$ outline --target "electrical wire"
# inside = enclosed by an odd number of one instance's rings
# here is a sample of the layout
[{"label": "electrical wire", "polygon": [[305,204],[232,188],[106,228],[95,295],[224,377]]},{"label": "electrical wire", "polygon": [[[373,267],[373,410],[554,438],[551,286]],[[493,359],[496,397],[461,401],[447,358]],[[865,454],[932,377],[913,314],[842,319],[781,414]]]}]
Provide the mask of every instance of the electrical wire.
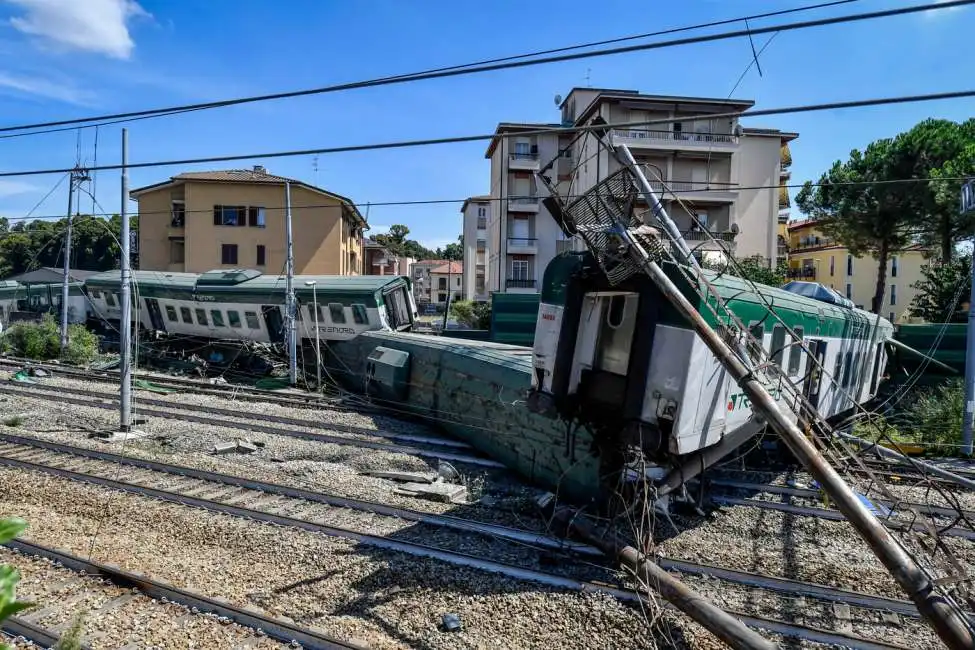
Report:
[{"label": "electrical wire", "polygon": [[[259,158],[275,158],[396,149],[491,140],[512,137],[495,133],[413,140],[403,140],[359,145],[214,156],[129,163],[125,166],[130,169],[236,161]],[[683,120],[751,117],[894,105],[975,97],[975,89],[934,93],[842,101],[818,104],[807,104],[788,107],[682,116]],[[517,137],[557,135],[628,128],[673,122],[673,118],[659,118],[632,122],[543,128],[518,132]],[[0,172],[0,178],[66,173],[73,170],[67,167],[35,170]],[[123,164],[110,164],[90,168],[86,171],[119,170]],[[956,0],[960,2],[975,2],[975,0]],[[937,6],[947,8],[948,3]]]}]

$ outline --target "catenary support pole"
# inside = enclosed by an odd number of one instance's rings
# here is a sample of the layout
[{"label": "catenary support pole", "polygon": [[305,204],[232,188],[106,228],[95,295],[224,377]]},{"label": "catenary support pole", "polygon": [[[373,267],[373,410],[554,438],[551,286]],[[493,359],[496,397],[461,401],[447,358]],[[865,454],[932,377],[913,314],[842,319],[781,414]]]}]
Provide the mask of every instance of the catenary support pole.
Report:
[{"label": "catenary support pole", "polygon": [[73,170],[69,175],[68,193],[67,224],[63,248],[63,271],[62,286],[61,309],[60,346],[63,353],[68,344],[68,310],[69,294],[72,229],[73,196],[76,176]]},{"label": "catenary support pole", "polygon": [[967,342],[965,376],[965,396],[962,443],[962,455],[971,456],[973,451],[973,419],[975,419],[975,255],[972,255],[972,283],[969,307],[967,333]]},{"label": "catenary support pole", "polygon": [[122,128],[121,157],[122,164],[121,175],[121,206],[120,210],[121,224],[121,258],[120,262],[121,276],[121,286],[120,359],[120,432],[128,432],[131,427],[131,345],[132,323],[131,276],[131,247],[129,219],[127,205],[129,200],[128,151],[128,137],[127,128]]},{"label": "catenary support pole", "polygon": [[598,530],[576,511],[565,507],[557,507],[554,513],[555,519],[579,538],[603,551],[607,556],[615,558],[638,578],[642,584],[656,592],[735,650],[774,650],[778,646],[757,633],[654,563],[646,559],[634,548],[621,541],[611,532]]},{"label": "catenary support pole", "polygon": [[950,603],[937,593],[935,585],[861,501],[805,435],[780,409],[777,403],[754,374],[748,370],[734,352],[712,328],[655,261],[651,259],[636,239],[628,231],[621,231],[624,239],[643,261],[643,269],[667,299],[691,325],[701,339],[751,400],[753,410],[761,414],[832,499],[836,506],[912,600],[920,613],[933,627],[943,642],[953,650],[975,648],[975,637],[969,624]]},{"label": "catenary support pole", "polygon": [[296,303],[293,284],[294,270],[293,241],[290,182],[285,181],[285,215],[286,237],[286,324],[289,365],[289,384],[293,386],[297,385],[297,353],[296,316]]}]

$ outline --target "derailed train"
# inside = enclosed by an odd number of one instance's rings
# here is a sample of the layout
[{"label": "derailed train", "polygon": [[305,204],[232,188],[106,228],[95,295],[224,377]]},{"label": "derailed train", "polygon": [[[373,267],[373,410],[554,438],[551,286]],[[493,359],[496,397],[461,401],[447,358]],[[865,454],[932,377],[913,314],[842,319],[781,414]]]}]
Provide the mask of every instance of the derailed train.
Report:
[{"label": "derailed train", "polygon": [[[375,399],[438,421],[444,428],[534,482],[578,502],[601,500],[619,492],[621,481],[651,479],[665,492],[682,484],[691,467],[701,467],[701,454],[722,455],[759,430],[747,399],[687,323],[680,318],[647,277],[638,276],[611,288],[590,254],[566,253],[556,258],[545,271],[534,349],[413,333],[416,311],[408,278],[399,276],[295,277],[299,331],[305,344],[314,339],[316,318],[330,376],[353,390],[368,392]],[[818,299],[776,288],[750,285],[727,274],[708,279],[788,378],[828,418],[873,398],[887,362],[887,343],[894,333],[890,322],[831,298],[827,289]],[[181,337],[273,343],[284,340],[285,279],[247,270],[223,270],[200,274],[134,271],[134,318],[144,330]],[[89,318],[119,326],[120,277],[117,271],[98,274],[71,288],[69,314],[76,323]],[[23,287],[0,284],[0,323],[6,324],[11,308],[60,308],[60,285]],[[768,303],[783,322],[799,334],[820,364],[814,364],[790,341],[782,324],[767,315]],[[711,313],[693,288],[681,280],[680,289],[702,314]],[[790,411],[780,386],[768,386]],[[675,280],[680,275],[671,263],[662,265]],[[816,368],[826,368],[831,380]]]}]

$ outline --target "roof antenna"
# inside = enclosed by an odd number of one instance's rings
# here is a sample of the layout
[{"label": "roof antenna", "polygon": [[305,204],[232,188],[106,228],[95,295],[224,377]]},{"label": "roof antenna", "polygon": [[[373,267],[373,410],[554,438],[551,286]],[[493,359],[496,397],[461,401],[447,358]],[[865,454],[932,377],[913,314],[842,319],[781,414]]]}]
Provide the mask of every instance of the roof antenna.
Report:
[{"label": "roof antenna", "polygon": [[592,88],[591,81],[591,68],[587,68],[586,77],[586,83],[588,88]]},{"label": "roof antenna", "polygon": [[317,154],[313,156],[312,162],[312,166],[314,174],[315,180],[315,186],[319,185],[318,173],[319,171],[319,163],[318,161],[319,157]]}]

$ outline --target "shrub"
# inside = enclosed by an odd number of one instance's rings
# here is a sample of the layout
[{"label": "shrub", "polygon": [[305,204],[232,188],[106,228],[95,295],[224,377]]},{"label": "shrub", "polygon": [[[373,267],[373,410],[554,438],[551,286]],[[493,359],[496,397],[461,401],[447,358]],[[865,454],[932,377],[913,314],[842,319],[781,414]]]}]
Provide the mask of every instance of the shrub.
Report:
[{"label": "shrub", "polygon": [[69,325],[69,342],[62,355],[60,344],[60,328],[52,315],[48,314],[40,323],[17,323],[8,328],[0,341],[0,351],[31,359],[40,360],[60,359],[73,364],[83,364],[92,361],[98,352],[98,337],[80,324]]},{"label": "shrub", "polygon": [[[16,600],[16,586],[20,578],[20,573],[15,567],[8,565],[0,565],[0,623],[10,617],[27,608],[33,604]],[[17,518],[0,519],[0,543],[5,543],[13,539],[21,533],[27,526],[26,522]],[[0,650],[7,650],[7,646],[0,642]]]},{"label": "shrub", "polygon": [[19,415],[13,415],[15,416],[10,416],[4,419],[3,422],[4,425],[10,427],[16,427],[20,426],[23,422],[23,417]]},{"label": "shrub", "polygon": [[485,330],[490,328],[491,307],[488,303],[469,301],[456,301],[451,303],[450,310],[452,315],[461,323],[473,329]]},{"label": "shrub", "polygon": [[928,453],[935,452],[940,454],[953,455],[958,453],[961,440],[964,406],[964,385],[961,379],[952,379],[934,388],[922,392],[906,411],[903,419],[908,424],[907,428],[917,433],[919,441],[926,445]]}]

